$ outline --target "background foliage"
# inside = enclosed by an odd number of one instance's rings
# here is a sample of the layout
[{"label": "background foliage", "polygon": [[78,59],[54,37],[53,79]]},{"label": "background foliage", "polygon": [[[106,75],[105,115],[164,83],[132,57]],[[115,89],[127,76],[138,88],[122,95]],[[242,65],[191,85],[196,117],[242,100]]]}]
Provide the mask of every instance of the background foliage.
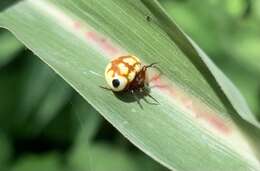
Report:
[{"label": "background foliage", "polygon": [[[107,122],[68,85],[28,50],[8,32],[1,30],[0,35],[0,140],[0,170],[22,171],[33,170],[51,170],[55,171],[64,170],[91,170],[95,171],[112,170],[127,170],[131,171],[146,170],[162,171],[167,170],[155,162],[133,146]],[[253,111],[256,115],[260,116],[260,91],[259,68],[260,51],[259,47],[260,41],[259,35],[260,5],[259,1],[241,0],[226,1],[222,0],[161,0],[162,4],[181,27],[186,32],[199,44],[239,88]]]}]

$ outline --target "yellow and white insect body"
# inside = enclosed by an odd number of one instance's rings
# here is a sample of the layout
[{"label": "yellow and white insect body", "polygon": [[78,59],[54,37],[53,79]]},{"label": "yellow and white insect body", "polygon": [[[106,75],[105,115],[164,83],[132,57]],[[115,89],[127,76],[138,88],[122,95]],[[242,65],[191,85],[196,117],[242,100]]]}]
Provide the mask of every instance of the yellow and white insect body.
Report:
[{"label": "yellow and white insect body", "polygon": [[115,58],[113,58],[107,66],[105,70],[105,77],[108,84],[111,89],[116,92],[126,90],[130,90],[138,88],[142,86],[143,86],[145,79],[145,72],[146,68],[142,67],[140,59],[139,60],[136,56],[130,55],[125,55],[127,56],[122,56]]}]

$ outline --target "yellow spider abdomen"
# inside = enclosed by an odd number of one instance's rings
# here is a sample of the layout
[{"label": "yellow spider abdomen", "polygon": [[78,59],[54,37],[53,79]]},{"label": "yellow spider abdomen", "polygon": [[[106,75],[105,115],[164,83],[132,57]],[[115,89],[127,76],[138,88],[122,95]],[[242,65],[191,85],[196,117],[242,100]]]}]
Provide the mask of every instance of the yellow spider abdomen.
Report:
[{"label": "yellow spider abdomen", "polygon": [[127,89],[131,83],[135,78],[138,73],[142,70],[141,61],[135,56],[131,55],[128,55],[124,56],[120,56],[116,58],[113,58],[107,66],[105,70],[105,77],[108,84],[113,91],[121,91]]},{"label": "yellow spider abdomen", "polygon": [[129,68],[123,63],[121,63],[118,65],[119,69],[120,75],[127,75],[129,72]]}]

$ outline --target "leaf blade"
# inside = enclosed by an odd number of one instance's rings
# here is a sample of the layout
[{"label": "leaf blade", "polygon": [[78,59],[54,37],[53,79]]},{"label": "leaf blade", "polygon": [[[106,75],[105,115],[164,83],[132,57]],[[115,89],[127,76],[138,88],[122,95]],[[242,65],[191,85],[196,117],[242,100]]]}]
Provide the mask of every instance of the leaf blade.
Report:
[{"label": "leaf blade", "polygon": [[[259,169],[259,163],[248,141],[242,136],[240,131],[227,113],[225,106],[212,90],[205,80],[178,47],[156,23],[150,23],[145,20],[145,13],[149,12],[141,2],[104,1],[100,3],[88,4],[83,2],[93,2],[87,1],[73,2],[74,6],[71,5],[72,1],[36,1],[29,0],[20,2],[0,16],[0,22],[14,32],[18,38],[22,41],[76,89],[80,94],[133,143],[159,162],[171,169],[190,170],[196,167],[201,170],[223,170],[234,169],[255,170]],[[113,94],[100,89],[98,85],[104,84],[104,79],[101,74],[111,54],[124,52],[138,54],[145,62],[152,62],[159,59],[160,64],[164,66],[165,74],[160,83],[167,83],[168,89],[158,88],[152,90],[151,95],[160,100],[160,107],[143,103],[145,111],[141,109],[134,103],[129,103],[119,99]],[[209,94],[202,98],[198,98],[203,89]],[[26,23],[20,20],[16,16],[23,16]],[[105,22],[103,18],[107,18],[114,23]],[[101,38],[105,38],[105,42],[110,43],[105,46]],[[83,25],[78,29],[77,21]],[[86,37],[86,33],[92,33],[91,37]],[[117,52],[111,53],[111,48]],[[82,12],[87,13],[83,17]],[[203,98],[208,100],[202,102]],[[129,10],[127,14],[125,8]],[[33,17],[37,15],[37,20]],[[174,152],[169,150],[174,148]],[[190,162],[184,162],[184,159]]]}]

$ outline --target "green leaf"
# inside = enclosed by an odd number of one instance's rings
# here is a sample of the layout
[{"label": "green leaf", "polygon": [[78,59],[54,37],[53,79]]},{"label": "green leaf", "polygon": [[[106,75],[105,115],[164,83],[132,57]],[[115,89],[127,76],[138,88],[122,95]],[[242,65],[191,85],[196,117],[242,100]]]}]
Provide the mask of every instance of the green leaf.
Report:
[{"label": "green leaf", "polygon": [[[143,0],[150,10],[155,13],[157,17],[161,24],[161,26],[170,37],[187,56],[197,67],[201,72],[218,95],[224,102],[226,106],[230,111],[228,112],[234,112],[231,110],[235,109],[236,111],[241,117],[255,126],[259,128],[260,124],[259,123],[248,107],[244,99],[238,90],[232,83],[212,61],[207,56],[196,44],[196,43],[181,31],[175,23],[171,21],[170,17],[166,15],[165,11],[160,7],[156,1],[151,1]],[[229,103],[231,103],[231,107]],[[223,93],[220,92],[223,91]]]},{"label": "green leaf", "polygon": [[73,101],[72,106],[72,114],[76,116],[78,125],[79,125],[79,131],[78,135],[76,139],[76,144],[84,144],[89,143],[97,132],[98,130],[98,126],[100,125],[101,119],[98,112],[89,104],[83,99],[80,97],[78,97]]},{"label": "green leaf", "polygon": [[111,145],[101,144],[97,144],[87,145],[81,144],[70,156],[69,162],[72,169],[70,170],[85,171],[102,171],[106,170],[110,171],[114,170],[135,171],[139,171],[139,167],[138,163],[135,159],[134,156],[132,156],[126,153],[127,152],[119,149],[121,148],[117,148]]},{"label": "green leaf", "polygon": [[31,60],[27,64],[24,72],[23,83],[21,87],[21,93],[18,100],[19,101],[16,113],[17,113],[17,117],[20,128],[24,129],[17,129],[20,131],[27,132],[26,134],[30,136],[35,135],[42,131],[46,126],[63,108],[68,102],[72,95],[72,88],[61,79],[46,65],[37,59],[32,59],[36,56],[31,55],[27,57]]},{"label": "green leaf", "polygon": [[[260,165],[257,156],[259,147],[253,146],[258,142],[259,130],[245,121],[259,125],[249,110],[240,94],[232,84],[198,47],[185,36],[164,13],[155,1],[109,0],[94,1],[90,0],[75,1],[41,0],[23,0],[10,7],[6,7],[0,15],[0,25],[8,29],[31,50],[66,80],[100,113],[134,144],[154,159],[171,169],[184,170],[260,170]],[[138,55],[145,64],[158,62],[163,74],[159,78],[157,70],[149,70],[149,74],[153,81],[149,84],[155,86],[151,91],[151,95],[159,101],[159,105],[153,105],[141,99],[142,109],[136,102],[133,96],[126,93],[118,95],[100,88],[99,85],[105,85],[103,74],[106,65],[111,57],[128,53]],[[251,134],[247,131],[251,128]]]},{"label": "green leaf", "polygon": [[54,153],[48,153],[50,154],[40,155],[26,155],[24,156],[19,160],[11,167],[10,171],[36,171],[34,170],[41,171],[47,171],[45,170],[52,171],[61,171],[63,170],[60,159],[58,154]]},{"label": "green leaf", "polygon": [[226,59],[217,61],[219,65],[227,75],[233,81],[235,85],[237,85],[241,92],[245,97],[249,105],[252,110],[258,117],[259,119],[259,110],[260,112],[259,104],[260,100],[258,96],[259,96],[259,91],[260,81],[258,80],[259,72],[255,71],[255,69],[251,67],[246,63],[245,63],[241,60],[237,60],[230,58],[229,59],[225,58]]},{"label": "green leaf", "polygon": [[33,128],[35,128],[34,133],[38,133],[42,131],[42,129],[44,129],[48,123],[52,121],[61,111],[68,102],[72,96],[72,92],[71,87],[67,84],[63,82],[63,80],[56,78],[56,79],[52,84],[49,89],[42,102],[41,101],[41,106],[38,107],[38,110],[33,117],[34,122],[33,123]]},{"label": "green leaf", "polygon": [[1,170],[7,166],[7,164],[9,161],[12,155],[12,151],[11,144],[9,140],[1,130],[0,131],[0,146],[1,150],[0,157],[0,168]]},{"label": "green leaf", "polygon": [[[8,65],[10,66],[4,67],[2,68],[0,74],[0,95],[1,93],[0,102],[0,121],[1,129],[10,132],[16,131],[16,124],[20,122],[17,120],[17,116],[21,116],[20,115],[16,115],[17,106],[18,102],[18,98],[20,94],[21,89],[19,85],[23,84],[23,74],[24,68],[22,67],[16,67],[18,66],[12,67],[12,65]],[[10,118],[14,118],[14,120],[12,119]]]},{"label": "green leaf", "polygon": [[17,40],[11,33],[3,29],[0,29],[0,43],[1,41],[0,50],[0,67],[1,67],[6,64],[13,59],[18,52],[22,50],[23,46],[24,47],[22,43]]},{"label": "green leaf", "polygon": [[25,68],[23,80],[23,84],[21,86],[21,94],[18,99],[19,103],[18,102],[17,113],[19,113],[18,118],[19,116],[18,121],[19,120],[23,123],[28,120],[31,116],[37,109],[48,92],[51,86],[55,81],[57,78],[56,74],[47,66],[37,59],[36,56],[31,55],[26,57],[30,58],[30,60],[27,64]]},{"label": "green leaf", "polygon": [[[237,5],[239,6],[243,4],[244,7],[249,7],[251,2],[249,0],[247,6],[244,1],[237,0],[228,2],[226,4],[220,1],[211,2],[213,1],[202,0],[203,6],[195,0],[185,1],[186,2],[178,1],[162,1],[165,8],[169,13],[188,34],[201,45],[203,49],[210,54],[212,58],[217,64],[238,87],[246,99],[251,108],[255,114],[260,111],[258,109],[259,104],[258,95],[258,88],[259,84],[255,76],[259,75],[259,68],[258,57],[260,52],[257,45],[259,44],[258,35],[260,34],[258,23],[254,17],[250,13],[250,9],[243,15],[249,15],[242,20],[241,18],[236,18],[229,14],[231,11],[225,9],[227,5]],[[242,12],[240,15],[242,18]],[[196,10],[192,9],[196,8]]]}]

